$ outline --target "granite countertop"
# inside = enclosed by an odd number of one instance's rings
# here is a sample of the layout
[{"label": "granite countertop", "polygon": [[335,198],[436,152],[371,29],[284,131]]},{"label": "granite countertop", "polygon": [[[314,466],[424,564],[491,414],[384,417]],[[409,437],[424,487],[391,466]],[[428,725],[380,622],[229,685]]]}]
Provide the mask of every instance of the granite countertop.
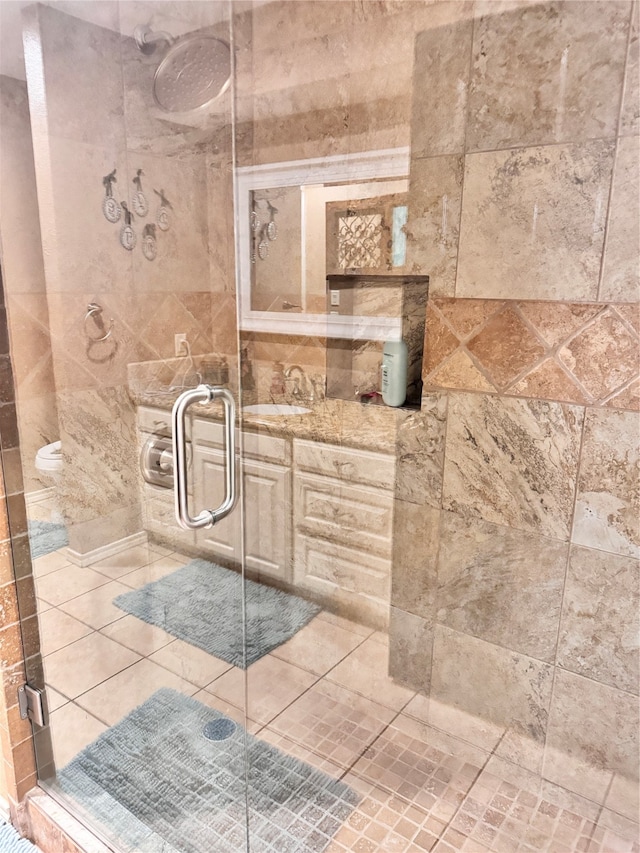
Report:
[{"label": "granite countertop", "polygon": [[[283,415],[269,416],[241,413],[242,429],[282,438],[296,438],[390,453],[396,450],[398,428],[415,413],[404,409],[396,409],[378,405],[334,399],[325,399],[308,405],[313,410],[306,414],[289,416]],[[133,401],[136,406],[146,406],[170,410],[180,391],[173,392],[130,392]],[[221,421],[220,407],[203,404],[195,404],[189,409],[194,415]]]}]

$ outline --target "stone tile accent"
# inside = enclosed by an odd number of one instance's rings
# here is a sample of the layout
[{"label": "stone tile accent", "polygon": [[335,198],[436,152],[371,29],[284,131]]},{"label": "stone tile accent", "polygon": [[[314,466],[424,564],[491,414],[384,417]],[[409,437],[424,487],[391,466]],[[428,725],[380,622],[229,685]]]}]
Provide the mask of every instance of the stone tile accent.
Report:
[{"label": "stone tile accent", "polygon": [[469,354],[462,349],[457,349],[449,359],[429,376],[429,383],[441,387],[463,388],[469,390],[484,392],[492,392],[496,389],[472,360]]},{"label": "stone tile accent", "polygon": [[577,499],[572,539],[575,543],[623,555],[640,557],[640,496],[637,473],[639,456],[638,443],[638,415],[634,413],[591,408],[587,410],[578,484]]},{"label": "stone tile accent", "polygon": [[597,316],[594,321],[565,344],[558,352],[558,360],[569,370],[587,392],[591,400],[602,401],[637,376],[639,348],[637,335],[629,330],[618,314],[610,308]]},{"label": "stone tile accent", "polygon": [[[26,541],[26,519],[22,479],[19,475],[20,454],[15,405],[15,392],[6,329],[6,313],[2,312],[0,317],[5,333],[0,335],[0,364],[4,367],[2,385],[0,389],[0,542],[0,683],[0,742],[2,750],[3,771],[0,775],[5,787],[0,792],[9,802],[13,813],[24,796],[36,783],[34,749],[30,725],[19,717],[17,688],[27,680],[38,686],[44,686],[37,625],[35,619],[35,593],[29,552],[23,553],[21,545]],[[4,307],[4,289],[0,275],[0,307]]]},{"label": "stone tile accent", "polygon": [[467,517],[471,516],[517,529],[533,531],[547,537],[568,540],[574,499],[583,412],[581,408],[558,403],[458,393],[450,393],[443,491],[443,507]]},{"label": "stone tile accent", "polygon": [[640,313],[636,305],[584,303],[528,302],[434,298],[428,303],[423,378],[426,389],[459,388],[480,391],[497,391],[506,395],[621,408],[638,409],[637,383],[640,372]]},{"label": "stone tile accent", "polygon": [[640,620],[640,594],[638,588],[638,561],[632,558],[618,556],[588,548],[572,546],[566,583],[558,647],[557,663],[564,668],[611,686],[638,694],[640,681],[640,646],[639,642]]},{"label": "stone tile accent", "polygon": [[456,291],[458,297],[585,300],[597,298],[607,202],[613,164],[614,146],[612,142],[594,141],[585,143],[472,154],[466,156]]},{"label": "stone tile accent", "polygon": [[554,358],[548,358],[516,382],[511,388],[511,392],[527,398],[554,399],[575,403],[584,403],[584,392]]},{"label": "stone tile accent", "polygon": [[508,386],[531,364],[538,361],[544,353],[544,347],[536,336],[524,322],[521,316],[507,303],[481,330],[468,341],[467,348],[469,352],[492,378],[493,383],[501,390]]}]

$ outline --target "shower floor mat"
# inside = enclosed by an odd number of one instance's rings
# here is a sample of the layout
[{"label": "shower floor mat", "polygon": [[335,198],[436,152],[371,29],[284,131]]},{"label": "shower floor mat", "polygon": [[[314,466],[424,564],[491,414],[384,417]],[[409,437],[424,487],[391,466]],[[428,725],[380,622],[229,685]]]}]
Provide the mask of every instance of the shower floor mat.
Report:
[{"label": "shower floor mat", "polygon": [[62,524],[55,523],[37,520],[29,520],[28,525],[28,531],[31,550],[32,558],[37,558],[53,552],[69,544],[66,527]]},{"label": "shower floor mat", "polygon": [[246,634],[246,657],[244,649],[242,593],[242,578],[238,573],[202,559],[197,559],[160,580],[152,582],[137,590],[121,594],[114,599],[114,604],[124,611],[238,667],[245,668],[288,640],[321,611],[318,606],[302,598],[249,580],[245,580]]},{"label": "shower floor mat", "polygon": [[322,853],[360,800],[351,787],[259,740],[215,710],[173,690],[161,689],[83,750],[57,776],[57,786],[94,819],[104,823],[125,848],[150,853],[237,853],[245,848],[246,806],[248,802],[252,852],[266,853]]}]

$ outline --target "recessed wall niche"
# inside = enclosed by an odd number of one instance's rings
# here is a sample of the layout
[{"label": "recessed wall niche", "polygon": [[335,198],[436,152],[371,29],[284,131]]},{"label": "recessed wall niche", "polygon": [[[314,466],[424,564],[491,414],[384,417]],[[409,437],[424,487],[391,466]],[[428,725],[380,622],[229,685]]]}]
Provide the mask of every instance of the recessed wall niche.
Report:
[{"label": "recessed wall niche", "polygon": [[[329,314],[360,318],[391,318],[400,320],[400,332],[390,332],[390,339],[397,340],[399,336],[406,342],[408,353],[407,398],[403,408],[420,409],[422,388],[422,366],[424,351],[425,321],[429,281],[428,276],[404,275],[400,274],[372,275],[355,274],[339,275],[327,275],[327,310]],[[327,376],[326,396],[348,400],[362,400],[383,405],[381,398],[373,394],[380,391],[382,354],[385,341],[366,338],[335,338],[327,337]]]}]

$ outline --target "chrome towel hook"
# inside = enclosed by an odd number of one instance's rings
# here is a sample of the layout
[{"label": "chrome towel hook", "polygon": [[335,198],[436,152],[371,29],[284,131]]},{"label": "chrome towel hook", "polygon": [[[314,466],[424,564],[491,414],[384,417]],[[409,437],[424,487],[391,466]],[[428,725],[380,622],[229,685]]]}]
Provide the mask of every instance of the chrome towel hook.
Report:
[{"label": "chrome towel hook", "polygon": [[103,309],[99,304],[93,302],[88,305],[88,309],[84,319],[84,327],[86,336],[91,343],[106,341],[112,334],[114,326],[114,320],[110,317],[108,330],[102,336],[96,337],[89,333],[87,322],[91,317],[95,324],[101,332],[105,332],[105,324],[102,317]]}]

